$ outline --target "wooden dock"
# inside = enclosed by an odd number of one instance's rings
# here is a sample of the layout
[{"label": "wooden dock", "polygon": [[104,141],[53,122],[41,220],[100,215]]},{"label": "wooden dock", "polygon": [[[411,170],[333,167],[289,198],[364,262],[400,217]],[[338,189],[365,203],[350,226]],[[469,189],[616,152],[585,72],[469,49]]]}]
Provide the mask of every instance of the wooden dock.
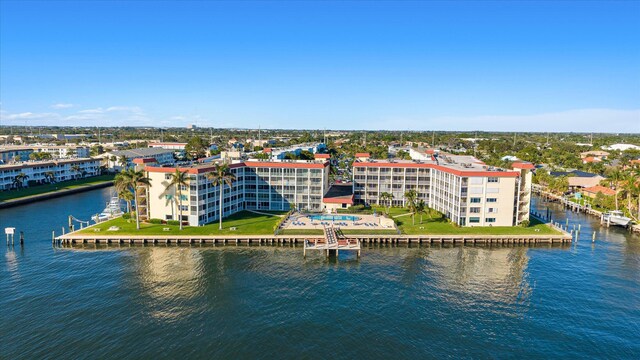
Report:
[{"label": "wooden dock", "polygon": [[328,258],[333,251],[337,257],[340,250],[347,251],[356,251],[359,259],[361,252],[361,248],[360,241],[355,238],[346,238],[337,234],[336,230],[333,227],[323,226],[324,238],[320,239],[311,239],[313,240],[305,239],[304,244],[303,255],[306,259],[307,250],[314,250],[325,251]]}]

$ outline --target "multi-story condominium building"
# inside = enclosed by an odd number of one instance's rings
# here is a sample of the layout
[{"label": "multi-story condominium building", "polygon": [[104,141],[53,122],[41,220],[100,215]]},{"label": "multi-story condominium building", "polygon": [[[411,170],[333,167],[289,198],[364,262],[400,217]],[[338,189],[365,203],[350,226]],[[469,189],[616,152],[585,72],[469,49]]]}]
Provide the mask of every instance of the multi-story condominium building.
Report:
[{"label": "multi-story condominium building", "polygon": [[404,206],[406,202],[405,193],[410,190],[416,190],[418,200],[423,200],[426,205],[441,212],[452,221],[461,226],[513,226],[529,219],[531,176],[532,164],[523,162],[514,162],[511,171],[488,166],[471,156],[461,156],[446,154],[435,154],[428,160],[374,160],[366,153],[358,153],[353,164],[353,187],[355,203],[385,205],[384,201],[379,198],[384,191],[393,195],[392,205],[397,206]]},{"label": "multi-story condominium building", "polygon": [[39,152],[50,153],[53,158],[86,158],[90,157],[90,148],[87,146],[65,146],[43,145],[33,146],[32,148],[35,152]]},{"label": "multi-story condominium building", "polygon": [[53,159],[66,158],[90,158],[90,148],[85,146],[69,145],[71,146],[43,145],[28,145],[26,146],[10,146],[0,147],[0,160],[4,163],[16,161],[24,161],[29,160],[29,155],[35,152],[50,153]]},{"label": "multi-story condominium building", "polygon": [[[329,160],[320,154],[315,160],[305,161],[281,160],[235,160],[230,165],[230,169],[236,178],[230,189],[226,184],[223,190],[223,217],[245,209],[260,210],[289,210],[293,204],[297,209],[318,212],[324,210],[323,197],[329,189]],[[187,172],[189,176],[188,186],[182,186],[182,197],[178,199],[179,191],[174,187],[167,188],[175,167],[145,167],[152,184],[148,189],[148,210],[147,217],[167,220],[178,219],[179,215],[178,206],[183,209],[182,220],[187,222],[192,226],[198,226],[217,220],[219,216],[219,202],[220,190],[219,186],[213,186],[207,175],[214,170],[214,165],[210,163],[178,168],[183,172]]]},{"label": "multi-story condominium building", "polygon": [[0,163],[4,164],[12,162],[17,162],[29,160],[29,155],[34,152],[32,148],[21,146],[4,146],[0,148]]},{"label": "multi-story condominium building", "polygon": [[51,180],[49,176],[51,173],[55,182],[74,179],[84,176],[86,177],[100,175],[100,159],[83,158],[85,159],[73,159],[40,161],[32,161],[6,165],[0,165],[0,190],[7,190],[17,185],[14,181],[19,174],[25,174],[22,185],[26,185],[30,182],[43,183]]}]

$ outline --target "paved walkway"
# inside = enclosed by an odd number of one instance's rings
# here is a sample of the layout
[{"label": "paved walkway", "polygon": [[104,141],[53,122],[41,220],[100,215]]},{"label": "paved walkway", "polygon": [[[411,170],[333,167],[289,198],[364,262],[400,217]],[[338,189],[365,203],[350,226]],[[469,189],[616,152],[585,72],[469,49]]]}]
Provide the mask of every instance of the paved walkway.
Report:
[{"label": "paved walkway", "polygon": [[283,217],[286,215],[278,215],[278,214],[262,212],[254,210],[247,210],[247,211],[258,214],[265,215],[274,216]]}]

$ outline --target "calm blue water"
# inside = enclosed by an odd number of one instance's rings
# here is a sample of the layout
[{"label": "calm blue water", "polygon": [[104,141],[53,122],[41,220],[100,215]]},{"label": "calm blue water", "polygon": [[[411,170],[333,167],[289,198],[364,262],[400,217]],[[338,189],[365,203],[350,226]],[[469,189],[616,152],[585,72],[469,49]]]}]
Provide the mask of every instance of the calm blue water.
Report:
[{"label": "calm blue water", "polygon": [[357,221],[361,218],[357,216],[347,215],[312,215],[308,216],[311,220],[322,221]]},{"label": "calm blue water", "polygon": [[[166,247],[52,248],[50,231],[66,225],[69,212],[82,219],[102,210],[110,192],[106,189],[0,211],[0,227],[11,225],[26,233],[26,247],[0,248],[0,359],[49,359],[212,358],[399,358],[639,358],[640,346],[640,239],[613,228],[599,228],[596,220],[554,209],[554,217],[562,222],[568,214],[572,223],[582,223],[582,236],[576,245],[565,247],[374,247],[363,250],[361,261],[342,253],[337,261],[313,256],[303,259],[301,247]],[[591,229],[597,230],[598,242],[591,244]]]}]

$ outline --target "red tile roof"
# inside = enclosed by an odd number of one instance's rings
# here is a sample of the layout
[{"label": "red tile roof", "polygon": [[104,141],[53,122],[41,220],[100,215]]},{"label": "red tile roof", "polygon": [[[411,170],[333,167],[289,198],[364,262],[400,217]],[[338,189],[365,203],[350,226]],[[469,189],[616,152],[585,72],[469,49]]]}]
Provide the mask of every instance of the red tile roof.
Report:
[{"label": "red tile roof", "polygon": [[324,158],[326,159],[330,158],[330,154],[315,154],[314,157],[316,159]]},{"label": "red tile roof", "polygon": [[611,196],[616,194],[616,191],[610,188],[599,185],[598,185],[586,188],[583,189],[583,192],[587,192],[589,193],[596,194],[600,192],[604,195],[606,195]]},{"label": "red tile roof", "polygon": [[263,153],[271,153],[272,151],[272,149],[270,148],[264,148],[263,151]]},{"label": "red tile roof", "polygon": [[355,157],[370,157],[370,154],[368,153],[355,153]]},{"label": "red tile roof", "polygon": [[458,170],[439,165],[424,163],[402,163],[380,162],[356,162],[353,167],[380,167],[403,168],[432,168],[460,176],[464,176],[471,177],[475,176],[490,177],[517,177],[521,174],[517,171],[488,171]]},{"label": "red tile roof", "polygon": [[156,162],[158,161],[154,158],[135,158],[134,160],[133,158],[133,163],[138,164],[143,164]]}]

